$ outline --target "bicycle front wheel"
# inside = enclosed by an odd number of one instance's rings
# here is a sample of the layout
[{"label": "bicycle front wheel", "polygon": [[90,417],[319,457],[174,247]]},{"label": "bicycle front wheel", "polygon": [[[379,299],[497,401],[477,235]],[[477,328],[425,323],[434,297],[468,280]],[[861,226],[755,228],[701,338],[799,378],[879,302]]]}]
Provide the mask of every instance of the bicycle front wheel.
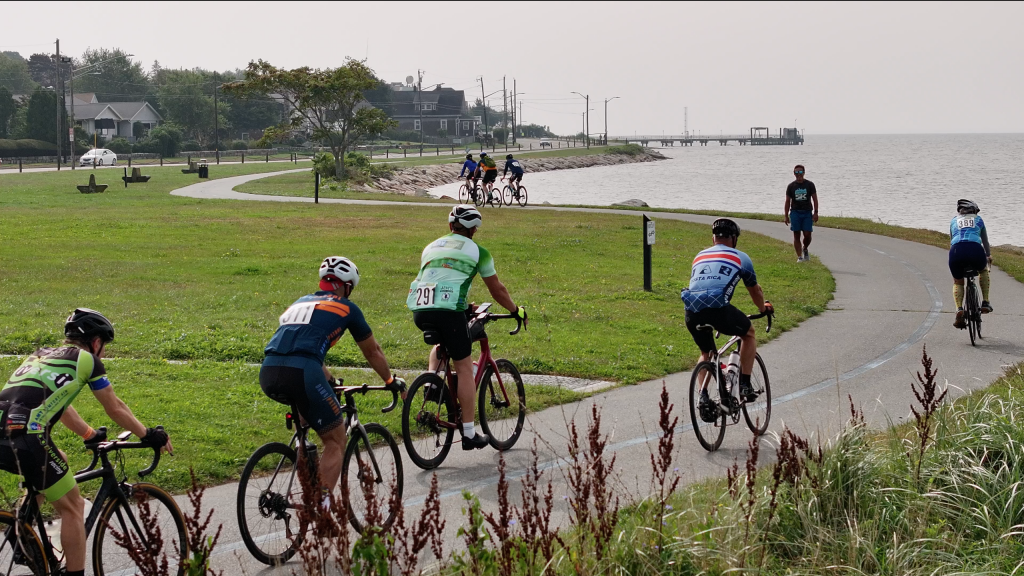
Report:
[{"label": "bicycle front wheel", "polygon": [[519,371],[513,363],[505,359],[498,359],[495,363],[498,369],[496,374],[492,366],[487,366],[478,391],[478,414],[483,431],[488,435],[491,446],[500,451],[508,450],[513,447],[519,438],[523,429],[526,411],[525,388]]},{"label": "bicycle front wheel", "polygon": [[459,425],[455,417],[456,409],[445,381],[434,373],[426,373],[416,378],[410,387],[402,409],[402,429],[403,441],[410,459],[419,467],[426,470],[435,468],[443,462],[451,448],[455,430],[453,426],[444,426],[443,424]]},{"label": "bicycle front wheel", "polygon": [[470,194],[469,189],[466,184],[462,184],[459,189],[458,196],[460,204],[468,204],[471,198]]},{"label": "bicycle front wheel", "polygon": [[502,189],[501,196],[505,205],[511,206],[513,199],[513,190],[509,185],[505,185]]},{"label": "bicycle front wheel", "polygon": [[0,542],[0,574],[15,576],[47,576],[49,572],[49,566],[39,536],[29,525],[23,522],[19,523],[12,513],[5,511],[0,511],[0,530],[3,534],[3,538]]},{"label": "bicycle front wheel", "polygon": [[[708,451],[714,451],[719,448],[724,438],[727,415],[718,408],[718,400],[720,396],[720,391],[718,379],[720,373],[714,362],[706,361],[698,364],[692,372],[689,394],[689,408],[691,421],[696,437],[703,448]],[[717,414],[716,418],[709,422],[703,420],[698,406],[701,389],[706,390]]]},{"label": "bicycle front wheel", "polygon": [[521,185],[518,188],[518,194],[517,201],[520,207],[527,207],[527,191],[525,187]]},{"label": "bicycle front wheel", "polygon": [[742,411],[748,427],[755,436],[763,435],[767,429],[771,414],[771,401],[772,397],[767,370],[760,355],[756,353],[751,379],[751,385],[758,398],[752,402],[746,402],[742,404]]},{"label": "bicycle front wheel", "polygon": [[275,442],[259,447],[245,464],[239,483],[236,507],[240,535],[250,553],[259,561],[268,565],[279,565],[292,557],[301,543],[306,530],[306,525],[298,508],[302,501],[302,491],[297,472],[295,451],[286,444]]},{"label": "bicycle front wheel", "polygon": [[[183,517],[172,496],[156,485],[144,483],[131,485],[131,493],[126,495],[131,503],[130,507],[117,498],[109,500],[100,514],[93,543],[93,565],[95,576],[149,574],[147,567],[137,565],[126,549],[116,542],[118,536],[129,539],[134,547],[145,546],[146,556],[159,562],[165,557],[174,575],[183,576],[188,544]],[[148,506],[148,514],[144,511]]]},{"label": "bicycle front wheel", "polygon": [[342,475],[342,489],[351,524],[361,534],[364,526],[376,526],[386,531],[391,527],[402,504],[403,482],[403,467],[398,445],[388,430],[379,423],[365,424],[366,439],[355,430],[348,443],[343,462]]}]

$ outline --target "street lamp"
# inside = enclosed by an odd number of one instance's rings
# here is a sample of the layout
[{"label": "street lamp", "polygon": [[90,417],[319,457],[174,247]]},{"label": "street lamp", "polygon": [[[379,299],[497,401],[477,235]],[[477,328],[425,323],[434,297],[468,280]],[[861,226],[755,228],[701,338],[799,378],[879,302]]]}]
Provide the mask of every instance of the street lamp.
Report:
[{"label": "street lamp", "polygon": [[585,106],[586,106],[584,114],[584,137],[587,149],[591,148],[590,147],[589,134],[589,95],[585,95],[575,91],[570,92],[576,94],[584,98],[586,102]]},{"label": "street lamp", "polygon": [[617,96],[610,98],[604,100],[604,108],[605,120],[604,135],[605,145],[609,144],[608,143],[608,138],[607,115],[607,103],[615,99],[621,98]]}]

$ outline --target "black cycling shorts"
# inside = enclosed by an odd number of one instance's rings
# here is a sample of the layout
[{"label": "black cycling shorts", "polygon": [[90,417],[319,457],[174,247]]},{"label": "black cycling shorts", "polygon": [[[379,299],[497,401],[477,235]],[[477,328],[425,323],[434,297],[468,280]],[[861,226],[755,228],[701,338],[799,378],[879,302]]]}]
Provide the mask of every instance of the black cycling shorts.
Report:
[{"label": "black cycling shorts", "polygon": [[[716,350],[713,329],[728,336],[742,336],[748,333],[751,327],[751,322],[744,313],[734,306],[730,304],[719,308],[709,308],[696,312],[685,311],[685,323],[692,336],[694,341],[702,352],[710,352]],[[710,325],[712,329],[698,329],[697,326]]]},{"label": "black cycling shorts", "polygon": [[47,431],[43,433],[15,433],[12,438],[0,439],[0,469],[23,477],[26,484],[44,495],[48,502],[53,502],[70,492],[77,484],[73,475],[69,471],[69,465],[53,442],[51,433]]},{"label": "black cycling shorts", "polygon": [[276,355],[267,355],[263,363],[259,375],[260,386],[268,397],[287,406],[294,406],[305,421],[320,435],[330,431],[343,423],[343,414],[337,397],[327,380],[321,363],[316,360],[302,356]]},{"label": "black cycling shorts", "polygon": [[512,173],[512,175],[509,181],[510,184],[514,182],[521,182],[524,174],[522,173]]},{"label": "black cycling shorts", "polygon": [[483,179],[483,183],[487,184],[496,182],[497,176],[497,170],[488,170],[484,172]]},{"label": "black cycling shorts", "polygon": [[948,265],[954,279],[960,280],[964,279],[966,275],[966,271],[971,270],[979,274],[987,267],[987,256],[982,244],[975,242],[959,242],[951,247],[949,254]]},{"label": "black cycling shorts", "polygon": [[412,312],[415,325],[423,331],[433,330],[439,333],[442,345],[447,349],[449,356],[454,362],[467,358],[472,353],[472,343],[469,332],[466,312],[443,310],[421,310]]}]

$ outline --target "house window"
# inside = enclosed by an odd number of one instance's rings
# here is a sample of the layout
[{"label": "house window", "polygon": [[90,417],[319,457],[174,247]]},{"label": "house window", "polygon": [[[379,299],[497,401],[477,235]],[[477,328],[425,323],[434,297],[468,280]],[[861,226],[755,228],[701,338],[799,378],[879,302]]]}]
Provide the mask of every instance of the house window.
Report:
[{"label": "house window", "polygon": [[424,111],[429,111],[436,110],[436,104],[432,103],[424,103],[423,102],[422,107]]},{"label": "house window", "polygon": [[448,125],[447,124],[447,120],[445,119],[441,119],[440,122],[440,129],[447,130]]},{"label": "house window", "polygon": [[416,119],[418,120],[414,120],[414,130],[420,130],[421,128],[420,120]]},{"label": "house window", "polygon": [[467,132],[471,130],[470,122],[468,121],[464,122],[463,121],[462,129]]}]

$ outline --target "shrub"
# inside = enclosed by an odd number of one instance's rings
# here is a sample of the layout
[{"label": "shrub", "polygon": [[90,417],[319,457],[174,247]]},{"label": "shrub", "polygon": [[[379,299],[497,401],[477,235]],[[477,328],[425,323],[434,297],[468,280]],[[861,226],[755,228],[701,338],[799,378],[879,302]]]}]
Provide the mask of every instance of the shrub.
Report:
[{"label": "shrub", "polygon": [[136,150],[141,152],[154,153],[159,154],[163,157],[173,157],[177,155],[181,148],[182,133],[175,125],[168,124],[154,127],[145,139],[136,144]]},{"label": "shrub", "polygon": [[248,150],[249,148],[248,144],[242,140],[236,140],[231,143],[230,148],[232,150]]},{"label": "shrub", "polygon": [[203,149],[198,142],[193,140],[191,140],[183,143],[181,147],[182,151],[199,151]]},{"label": "shrub", "polygon": [[383,136],[388,139],[393,140],[414,142],[418,142],[420,138],[420,132],[413,130],[402,130],[394,129],[383,132]]},{"label": "shrub", "polygon": [[21,139],[17,140],[9,139],[0,139],[0,157],[17,157],[40,156],[53,156],[57,154],[57,147],[55,144],[38,140],[28,139]]},{"label": "shrub", "polygon": [[132,152],[132,144],[124,138],[118,137],[120,138],[115,138],[109,142],[106,147],[117,154],[127,154]]},{"label": "shrub", "polygon": [[336,173],[335,166],[335,158],[333,154],[329,152],[319,152],[314,155],[313,162],[313,173],[319,173],[323,177],[334,178]]},{"label": "shrub", "polygon": [[607,153],[614,154],[619,154],[631,156],[643,155],[644,151],[643,147],[637,144],[624,144],[626,145],[612,146],[607,149]]}]

